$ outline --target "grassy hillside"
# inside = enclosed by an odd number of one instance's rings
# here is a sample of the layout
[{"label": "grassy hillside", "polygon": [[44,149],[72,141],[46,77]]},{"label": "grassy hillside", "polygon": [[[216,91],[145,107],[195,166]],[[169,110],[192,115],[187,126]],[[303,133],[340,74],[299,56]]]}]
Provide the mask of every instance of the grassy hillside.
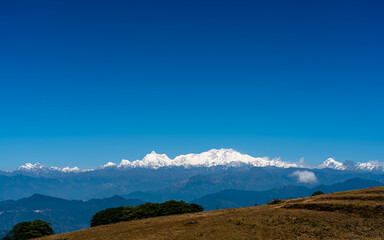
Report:
[{"label": "grassy hillside", "polygon": [[256,201],[258,205],[263,205],[276,198],[282,198],[286,199],[291,198],[299,198],[309,196],[316,191],[321,191],[325,193],[337,192],[353,190],[374,187],[383,186],[383,184],[379,182],[365,179],[355,178],[343,182],[339,182],[331,185],[319,185],[313,188],[309,188],[301,186],[289,185],[279,187],[264,191],[249,191],[230,189],[207,195],[191,201],[204,207],[205,210],[214,210],[218,208],[223,209],[245,207],[253,206]]},{"label": "grassy hillside", "polygon": [[384,187],[377,187],[352,191],[342,192],[298,199],[286,200],[277,204],[253,207],[212,211],[192,214],[154,218],[108,225],[42,238],[46,240],[68,240],[77,239],[81,240],[124,239],[336,239],[384,239]]}]

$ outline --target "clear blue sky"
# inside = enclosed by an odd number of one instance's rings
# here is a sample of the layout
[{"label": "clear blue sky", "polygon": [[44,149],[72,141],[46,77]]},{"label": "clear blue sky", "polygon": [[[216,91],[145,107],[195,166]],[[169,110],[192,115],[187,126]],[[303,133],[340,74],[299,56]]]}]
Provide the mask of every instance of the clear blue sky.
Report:
[{"label": "clear blue sky", "polygon": [[351,160],[355,161],[384,160],[384,1],[306,1],[258,1],[226,0],[159,1],[155,0],[107,1],[55,1],[3,0],[0,7],[0,169],[13,169],[26,162],[38,162],[48,165],[94,168],[109,161],[118,162],[123,158],[135,160],[154,150],[170,156],[219,148],[231,148],[255,156],[279,157],[287,161],[297,161],[303,156],[308,164],[318,164],[328,157],[334,157],[340,161]]}]

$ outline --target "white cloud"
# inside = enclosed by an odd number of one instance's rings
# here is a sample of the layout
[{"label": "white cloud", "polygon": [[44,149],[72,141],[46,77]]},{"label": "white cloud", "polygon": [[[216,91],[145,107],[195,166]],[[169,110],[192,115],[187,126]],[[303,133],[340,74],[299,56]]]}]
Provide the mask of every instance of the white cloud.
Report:
[{"label": "white cloud", "polygon": [[318,182],[317,178],[313,172],[309,171],[295,171],[289,176],[294,177],[295,177],[299,178],[296,180],[300,183],[306,183],[313,184]]}]

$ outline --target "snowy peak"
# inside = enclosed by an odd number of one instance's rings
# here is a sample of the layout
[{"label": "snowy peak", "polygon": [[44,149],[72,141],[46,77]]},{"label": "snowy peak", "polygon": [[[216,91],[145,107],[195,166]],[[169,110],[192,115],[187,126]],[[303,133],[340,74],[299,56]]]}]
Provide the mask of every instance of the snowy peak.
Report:
[{"label": "snowy peak", "polygon": [[347,170],[368,171],[384,171],[384,162],[374,161],[363,162],[359,162],[356,164],[350,161],[345,162],[347,163],[342,163],[334,160],[333,158],[329,158],[321,164],[318,168],[329,168],[339,170]]},{"label": "snowy peak", "polygon": [[319,167],[320,168],[328,168],[340,170],[345,170],[346,168],[343,164],[343,163],[336,161],[332,158],[328,158],[327,160],[322,163]]},{"label": "snowy peak", "polygon": [[225,166],[230,167],[238,167],[244,165],[249,165],[257,167],[263,167],[272,166],[286,168],[293,167],[297,167],[297,164],[284,162],[279,159],[270,159],[266,157],[259,157],[255,158],[246,154],[242,154],[232,149],[212,149],[212,150],[198,154],[194,154],[180,155],[174,159],[176,165],[180,166],[189,167],[199,166],[200,167]]},{"label": "snowy peak", "polygon": [[77,173],[82,171],[77,167],[69,168],[71,167],[66,167],[60,170],[63,172],[70,173],[70,172],[74,172]]},{"label": "snowy peak", "polygon": [[74,173],[83,172],[77,167],[72,167],[74,168],[67,167],[60,169],[62,168],[54,167],[48,167],[43,165],[39,163],[31,164],[32,163],[27,163],[17,168],[16,171],[24,172],[41,173],[53,172]]},{"label": "snowy peak", "polygon": [[258,167],[273,166],[286,167],[290,167],[295,166],[294,164],[284,163],[278,160],[277,161],[271,160],[267,158],[255,158],[248,155],[242,154],[232,149],[212,149],[212,150],[198,154],[194,154],[180,155],[174,159],[175,165],[179,166],[190,167],[206,167],[219,166],[238,167],[242,165],[250,165]]},{"label": "snowy peak", "polygon": [[17,171],[36,171],[44,169],[48,168],[47,167],[39,163],[31,164],[32,163],[27,163],[23,165],[18,168],[17,167]]},{"label": "snowy peak", "polygon": [[155,167],[162,167],[166,166],[170,164],[171,160],[166,154],[158,154],[154,151],[153,151],[149,154],[148,154],[140,161],[138,160],[134,162],[138,162],[136,163],[140,164],[142,163],[143,166],[149,165]]},{"label": "snowy peak", "polygon": [[137,160],[131,163],[131,167],[151,168],[156,169],[160,168],[161,167],[166,167],[171,165],[172,163],[171,159],[165,154],[158,154],[154,151],[150,152],[152,153],[146,155],[142,160]]},{"label": "snowy peak", "polygon": [[100,169],[109,168],[115,167],[118,165],[112,162],[108,162],[108,163],[100,167]]},{"label": "snowy peak", "polygon": [[384,171],[384,162],[374,161],[369,161],[364,163],[360,162],[355,165],[355,167],[357,170],[361,170],[372,171],[376,170],[380,171]]},{"label": "snowy peak", "polygon": [[127,160],[123,159],[119,165],[116,166],[119,168],[150,168],[157,169],[161,167],[165,167],[170,166],[172,161],[171,160],[166,154],[158,154],[154,151],[150,152],[152,153],[146,155],[142,160],[138,160],[131,162]]}]

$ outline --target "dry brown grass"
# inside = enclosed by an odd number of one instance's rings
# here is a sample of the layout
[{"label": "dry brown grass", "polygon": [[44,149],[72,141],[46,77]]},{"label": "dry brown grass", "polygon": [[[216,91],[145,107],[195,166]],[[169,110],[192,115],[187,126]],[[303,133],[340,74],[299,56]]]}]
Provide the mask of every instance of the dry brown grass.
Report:
[{"label": "dry brown grass", "polygon": [[44,238],[40,240],[69,240],[146,239],[384,239],[384,219],[383,215],[384,203],[384,187],[366,189],[322,195],[312,197],[282,201],[280,204],[235,209],[221,210],[190,214],[162,217],[126,222],[87,229],[69,233],[55,235]]}]

